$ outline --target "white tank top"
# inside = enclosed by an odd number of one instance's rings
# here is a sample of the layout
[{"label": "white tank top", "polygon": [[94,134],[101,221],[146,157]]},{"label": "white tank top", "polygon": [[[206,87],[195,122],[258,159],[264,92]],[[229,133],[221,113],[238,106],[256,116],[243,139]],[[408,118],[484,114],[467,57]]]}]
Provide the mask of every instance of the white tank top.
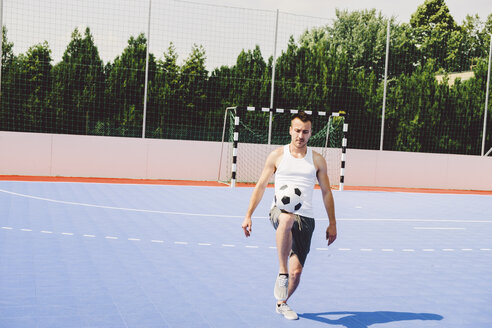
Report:
[{"label": "white tank top", "polygon": [[306,155],[302,158],[296,158],[291,155],[289,145],[285,145],[282,158],[278,167],[275,173],[275,190],[284,184],[289,183],[296,185],[301,191],[303,195],[303,206],[294,214],[312,218],[314,217],[312,203],[312,198],[314,187],[317,181],[316,170],[313,161],[313,156],[312,149],[308,147]]}]

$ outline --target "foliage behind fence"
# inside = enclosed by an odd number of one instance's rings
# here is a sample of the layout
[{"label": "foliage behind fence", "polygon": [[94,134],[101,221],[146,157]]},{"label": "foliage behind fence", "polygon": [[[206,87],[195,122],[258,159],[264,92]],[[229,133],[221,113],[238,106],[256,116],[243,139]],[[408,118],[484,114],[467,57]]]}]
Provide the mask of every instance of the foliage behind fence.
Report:
[{"label": "foliage behind fence", "polygon": [[[483,122],[492,14],[484,21],[478,16],[469,16],[460,24],[454,21],[443,0],[426,0],[424,5],[418,7],[408,23],[396,21],[372,10],[350,12],[338,10],[336,20],[307,17],[284,13],[278,14],[279,30],[275,33],[276,12],[212,6],[167,0],[153,12],[148,65],[148,96],[146,102],[146,138],[156,138],[217,141],[221,139],[224,110],[230,106],[255,106],[270,107],[273,63],[275,67],[273,107],[347,112],[350,125],[348,136],[350,148],[379,149],[383,100],[387,23],[391,24],[384,138],[384,150],[469,154],[480,154]],[[58,62],[54,59],[48,35],[39,35],[42,41],[31,46],[23,53],[15,54],[16,45],[8,39],[10,33],[18,35],[23,23],[8,19],[3,23],[0,130],[11,131],[142,137],[147,39],[144,29],[127,36],[127,42],[120,54],[105,63],[90,26],[83,29],[73,28],[70,40]],[[492,147],[492,115],[488,116],[486,149]],[[5,0],[4,11],[13,13],[22,5]],[[451,73],[471,71],[471,78],[451,79]],[[84,18],[86,7],[78,5],[74,10]],[[167,14],[182,18],[165,24]],[[274,35],[278,37],[277,54],[274,59]],[[236,51],[233,61],[224,54]],[[161,40],[175,37],[163,47]],[[183,55],[181,50],[187,47],[192,50]],[[211,29],[212,34],[203,34],[203,29]],[[189,13],[199,14],[187,20]]]}]

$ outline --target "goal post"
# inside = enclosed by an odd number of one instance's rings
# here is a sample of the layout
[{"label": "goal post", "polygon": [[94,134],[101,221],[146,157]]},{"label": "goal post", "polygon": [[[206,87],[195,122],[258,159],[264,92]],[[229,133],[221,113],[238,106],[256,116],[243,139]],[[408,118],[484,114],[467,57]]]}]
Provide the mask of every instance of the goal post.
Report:
[{"label": "goal post", "polygon": [[[257,107],[228,107],[225,111],[222,138],[221,153],[219,163],[218,181],[230,184],[231,187],[235,187],[237,183],[247,183],[252,184],[256,183],[260,175],[267,157],[270,152],[282,145],[288,144],[291,140],[289,133],[292,115],[297,113],[301,110],[293,109],[267,108]],[[313,117],[312,134],[308,145],[324,157],[328,166],[328,173],[332,187],[343,191],[344,180],[345,156],[347,144],[346,134],[348,130],[344,111],[330,113],[325,111],[309,110],[303,110]],[[271,124],[271,141],[268,145],[269,133],[270,114],[272,115]]]}]

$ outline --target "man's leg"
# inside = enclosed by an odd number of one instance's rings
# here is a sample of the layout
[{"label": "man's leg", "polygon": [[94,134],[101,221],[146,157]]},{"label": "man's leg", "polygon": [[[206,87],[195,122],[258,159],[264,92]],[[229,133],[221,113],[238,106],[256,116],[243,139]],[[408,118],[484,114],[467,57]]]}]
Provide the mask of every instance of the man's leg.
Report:
[{"label": "man's leg", "polygon": [[302,224],[302,228],[298,226],[297,222],[294,222],[291,231],[292,241],[292,250],[293,254],[288,258],[288,270],[289,274],[288,281],[288,286],[286,293],[286,297],[281,299],[277,298],[276,312],[283,315],[286,318],[292,320],[298,319],[298,315],[286,303],[296,290],[299,285],[304,263],[309,252],[312,235],[315,227],[315,223],[314,219],[310,218],[301,217],[299,224]]},{"label": "man's leg", "polygon": [[303,268],[303,267],[298,258],[297,255],[293,254],[289,259],[289,277],[288,294],[288,298],[290,298],[297,288],[299,284]]},{"label": "man's leg", "polygon": [[287,304],[287,299],[289,299],[299,285],[300,279],[302,272],[302,265],[298,259],[297,255],[293,254],[289,259],[289,273],[288,296],[285,301],[277,301],[276,312],[280,314],[284,315],[284,317],[290,320],[294,320],[298,319],[297,313],[290,308]]},{"label": "man's leg", "polygon": [[279,301],[277,302],[278,304],[287,302],[287,301],[295,291],[299,285],[302,272],[303,268],[297,256],[298,255],[293,254],[289,259],[289,276],[288,291],[288,295],[287,300],[283,301]]},{"label": "man's leg", "polygon": [[277,212],[276,220],[274,224],[276,227],[276,240],[279,263],[279,274],[276,280],[274,290],[274,295],[277,301],[285,301],[288,297],[288,285],[289,281],[288,274],[288,260],[292,247],[292,241],[293,239],[291,230],[295,219],[295,215],[291,214]]},{"label": "man's leg", "polygon": [[278,226],[276,230],[276,242],[279,261],[279,273],[288,273],[288,261],[289,257],[292,247],[292,234],[291,230],[293,225],[295,221],[295,215],[286,213],[281,213],[278,218]]}]

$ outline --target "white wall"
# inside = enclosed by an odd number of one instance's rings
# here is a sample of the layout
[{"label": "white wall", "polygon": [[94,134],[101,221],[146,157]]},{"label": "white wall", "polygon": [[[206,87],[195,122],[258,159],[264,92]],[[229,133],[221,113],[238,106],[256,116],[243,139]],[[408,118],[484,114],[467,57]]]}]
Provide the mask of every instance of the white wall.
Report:
[{"label": "white wall", "polygon": [[439,154],[418,153],[383,151],[359,150],[347,150],[346,185],[421,188],[454,189],[477,190],[492,190],[492,157]]},{"label": "white wall", "polygon": [[0,132],[0,175],[9,175],[54,176],[77,177],[97,177],[151,179],[195,180],[204,181],[217,179],[221,144],[216,142],[203,142],[114,137],[84,136],[26,133],[6,132]]},{"label": "white wall", "polygon": [[[59,135],[9,132],[0,132],[0,175],[64,176],[69,177],[98,177],[213,181],[217,180],[221,150],[221,142],[207,142],[111,137]],[[492,157],[362,150],[348,149],[345,176],[346,186],[371,186],[484,190],[492,190]],[[228,169],[227,165],[222,165],[222,174]],[[228,158],[228,152],[224,150],[224,158]]]}]

